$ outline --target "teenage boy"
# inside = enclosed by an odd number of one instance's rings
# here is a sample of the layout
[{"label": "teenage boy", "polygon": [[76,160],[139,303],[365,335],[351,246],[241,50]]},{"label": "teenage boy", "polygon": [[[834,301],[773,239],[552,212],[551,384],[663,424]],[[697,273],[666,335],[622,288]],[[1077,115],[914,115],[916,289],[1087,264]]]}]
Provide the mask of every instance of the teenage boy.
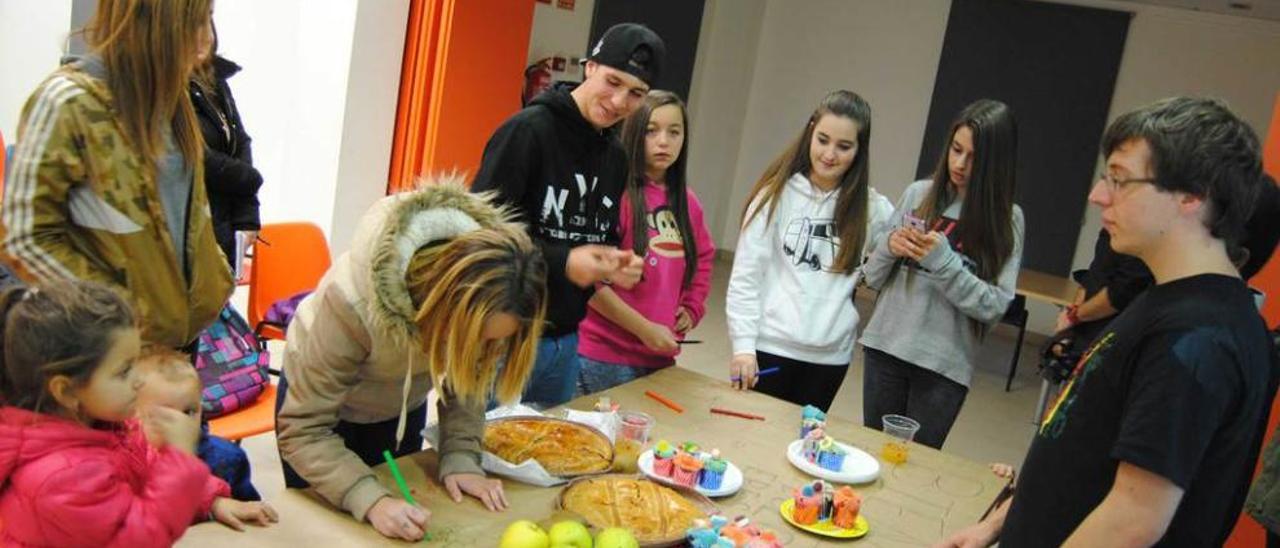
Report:
[{"label": "teenage boy", "polygon": [[480,169],[472,185],[473,192],[496,191],[499,200],[514,207],[542,249],[548,263],[547,325],[539,345],[536,363],[522,400],[547,407],[567,402],[576,392],[580,364],[577,352],[577,331],[596,283],[614,283],[626,288],[635,285],[643,269],[642,258],[617,248],[618,209],[628,170],[625,152],[611,129],[636,109],[660,74],[666,45],[655,33],[640,24],[625,23],[609,28],[585,59],[584,82],[575,86],[561,84],[535,97],[530,104],[499,127],[486,145]]},{"label": "teenage boy", "polygon": [[1270,339],[1249,291],[1233,264],[1262,179],[1259,146],[1255,133],[1219,101],[1194,98],[1170,98],[1122,115],[1110,125],[1102,141],[1106,164],[1088,199],[1099,208],[1114,251],[1139,257],[1153,273],[1156,283],[1113,320],[1082,358],[1055,405],[1050,410],[1031,444],[1014,497],[982,522],[947,539],[942,546],[985,546],[998,541],[1002,547],[1045,546],[1219,546],[1227,539],[1242,506],[1274,392]]}]

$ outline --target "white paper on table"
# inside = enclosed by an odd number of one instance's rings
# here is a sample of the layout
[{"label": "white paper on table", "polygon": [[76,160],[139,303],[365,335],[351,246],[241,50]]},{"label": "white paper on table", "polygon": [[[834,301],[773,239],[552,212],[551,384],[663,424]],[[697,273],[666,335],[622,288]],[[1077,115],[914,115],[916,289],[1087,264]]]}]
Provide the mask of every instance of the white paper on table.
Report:
[{"label": "white paper on table", "polygon": [[[481,466],[487,472],[507,477],[521,482],[544,487],[548,487],[566,483],[569,479],[550,474],[536,460],[530,459],[518,464],[510,463],[487,451],[483,451],[481,457]],[[614,413],[583,412],[565,409],[565,419],[597,428],[613,442],[615,427]],[[531,416],[540,417],[544,415],[531,407],[519,403],[496,408],[487,412],[485,416],[486,421],[508,417]],[[432,424],[424,429],[422,433],[424,437],[433,447],[438,446],[438,424]]]}]

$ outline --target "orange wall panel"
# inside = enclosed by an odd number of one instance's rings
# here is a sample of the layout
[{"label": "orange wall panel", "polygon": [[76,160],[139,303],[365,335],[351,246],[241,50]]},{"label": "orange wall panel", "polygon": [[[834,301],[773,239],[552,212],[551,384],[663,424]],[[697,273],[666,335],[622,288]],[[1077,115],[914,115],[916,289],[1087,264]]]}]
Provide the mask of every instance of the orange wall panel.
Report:
[{"label": "orange wall panel", "polygon": [[484,146],[492,132],[507,118],[520,108],[520,95],[532,22],[534,2],[526,0],[465,0],[454,3],[447,31],[442,33],[444,58],[437,72],[439,83],[431,100],[431,108],[436,112],[428,129],[429,138],[424,169],[434,172],[456,169],[473,175],[479,165]]}]

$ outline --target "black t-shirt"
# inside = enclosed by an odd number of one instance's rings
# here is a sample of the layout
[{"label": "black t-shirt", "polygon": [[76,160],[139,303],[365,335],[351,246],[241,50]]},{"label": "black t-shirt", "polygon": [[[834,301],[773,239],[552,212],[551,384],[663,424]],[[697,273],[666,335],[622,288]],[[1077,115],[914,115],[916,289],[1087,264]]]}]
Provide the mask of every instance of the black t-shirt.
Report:
[{"label": "black t-shirt", "polygon": [[1220,546],[1236,522],[1257,456],[1274,387],[1269,338],[1248,290],[1240,279],[1218,275],[1199,275],[1155,286],[1136,298],[1107,328],[1081,360],[1061,399],[1053,406],[1032,442],[1000,540],[1002,547],[1059,546],[1102,501],[1113,484],[1120,460],[1164,477],[1184,490],[1183,498],[1160,546]]}]

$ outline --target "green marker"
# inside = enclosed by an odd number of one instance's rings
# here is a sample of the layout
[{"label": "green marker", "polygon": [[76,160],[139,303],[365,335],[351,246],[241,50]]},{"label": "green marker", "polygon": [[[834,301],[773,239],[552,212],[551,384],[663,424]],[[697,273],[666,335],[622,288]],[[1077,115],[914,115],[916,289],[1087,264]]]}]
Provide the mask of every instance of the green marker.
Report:
[{"label": "green marker", "polygon": [[[404,499],[411,504],[416,506],[420,506],[412,496],[409,488],[394,458],[389,450],[384,450],[383,453],[384,458],[399,489]],[[423,541],[430,541],[432,537],[429,532],[425,531]]]}]

